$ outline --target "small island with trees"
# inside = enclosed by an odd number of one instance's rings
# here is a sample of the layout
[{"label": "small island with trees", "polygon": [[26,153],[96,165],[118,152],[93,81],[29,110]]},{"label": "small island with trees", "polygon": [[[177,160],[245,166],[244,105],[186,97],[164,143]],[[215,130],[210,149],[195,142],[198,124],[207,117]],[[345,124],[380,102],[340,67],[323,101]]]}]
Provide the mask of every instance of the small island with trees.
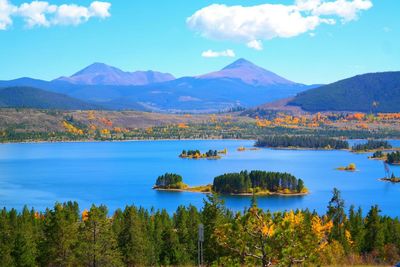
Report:
[{"label": "small island with trees", "polygon": [[337,170],[341,171],[345,171],[354,172],[357,170],[356,165],[357,164],[352,163],[347,166],[343,167],[341,167],[337,168]]},{"label": "small island with trees", "polygon": [[227,173],[214,178],[213,187],[212,186],[213,192],[221,194],[238,195],[281,195],[304,195],[309,193],[302,179],[298,179],[294,176],[290,174],[277,172],[255,171],[248,172],[246,171],[242,171],[239,173]]},{"label": "small island with trees", "polygon": [[395,176],[395,175],[393,172],[392,174],[389,179],[388,177],[379,179],[381,181],[393,183],[400,183],[400,178]]},{"label": "small island with trees", "polygon": [[256,195],[263,196],[272,195],[295,196],[300,196],[308,194],[308,189],[306,188],[302,179],[298,179],[293,175],[286,173],[259,171],[242,171],[238,173],[228,173],[215,177],[212,185],[199,186],[195,187],[190,187],[184,183],[181,175],[168,173],[158,177],[155,185],[152,189],[166,191],[189,192],[214,193],[225,195],[238,195],[245,196]]},{"label": "small island with trees", "polygon": [[352,147],[352,151],[355,152],[370,152],[375,151],[377,152],[383,150],[390,149],[393,147],[392,146],[388,141],[378,140],[368,140],[367,143],[361,144],[357,144]]},{"label": "small island with trees", "polygon": [[187,184],[183,183],[183,179],[181,175],[176,174],[172,173],[167,173],[163,175],[162,175],[157,178],[156,183],[153,187],[153,189],[163,191],[169,191],[186,192],[184,191],[191,192],[198,192],[207,193],[211,192],[212,185],[208,185],[195,187],[189,187]]},{"label": "small island with trees", "polygon": [[255,146],[258,147],[285,149],[324,149],[328,150],[339,149],[349,149],[349,143],[346,141],[338,139],[326,137],[306,135],[302,136],[278,135],[273,135],[267,136],[261,138],[256,141]]},{"label": "small island with trees", "polygon": [[203,153],[198,150],[183,150],[179,156],[180,158],[189,159],[221,159],[220,153],[221,154],[227,154],[227,150],[225,149],[221,151],[214,150],[210,150],[204,153]]},{"label": "small island with trees", "polygon": [[386,157],[387,158],[386,161],[388,164],[395,165],[400,165],[400,151],[396,151],[394,152],[388,153]]},{"label": "small island with trees", "polygon": [[385,160],[386,162],[387,157],[387,153],[382,152],[384,151],[379,150],[377,151],[372,154],[373,155],[368,158],[372,159],[381,160]]}]

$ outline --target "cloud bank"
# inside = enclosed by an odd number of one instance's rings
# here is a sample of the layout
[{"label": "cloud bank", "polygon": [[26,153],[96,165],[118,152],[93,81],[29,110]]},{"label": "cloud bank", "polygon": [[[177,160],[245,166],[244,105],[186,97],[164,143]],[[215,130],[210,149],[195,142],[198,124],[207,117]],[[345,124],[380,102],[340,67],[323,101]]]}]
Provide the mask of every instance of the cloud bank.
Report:
[{"label": "cloud bank", "polygon": [[213,4],[199,10],[187,19],[187,24],[189,28],[199,33],[204,37],[219,40],[228,40],[245,43],[249,47],[258,50],[262,50],[262,44],[261,40],[269,40],[275,38],[291,38],[314,30],[319,26],[323,24],[334,25],[339,21],[345,23],[356,20],[360,12],[366,10],[370,9],[373,5],[371,0],[296,0],[293,5],[273,4],[265,4],[253,6],[228,6],[224,4]]},{"label": "cloud bank", "polygon": [[217,51],[209,50],[205,51],[202,53],[202,57],[208,58],[225,57],[235,57],[235,52],[233,50],[229,49],[222,51]]},{"label": "cloud bank", "polygon": [[0,0],[0,30],[5,30],[12,25],[14,17],[20,17],[25,21],[26,27],[31,28],[40,26],[43,27],[49,27],[55,25],[78,25],[87,21],[92,18],[97,18],[104,19],[111,16],[110,11],[111,3],[107,2],[93,1],[88,7],[71,4],[54,5],[44,1],[35,1],[28,3],[23,3],[19,6],[15,6],[7,0]]}]

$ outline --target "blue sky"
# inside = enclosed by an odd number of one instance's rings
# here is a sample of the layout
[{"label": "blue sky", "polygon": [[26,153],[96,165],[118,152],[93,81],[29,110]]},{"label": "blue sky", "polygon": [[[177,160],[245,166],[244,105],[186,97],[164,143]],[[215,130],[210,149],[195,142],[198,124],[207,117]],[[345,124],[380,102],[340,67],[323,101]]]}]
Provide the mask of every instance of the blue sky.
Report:
[{"label": "blue sky", "polygon": [[[268,0],[216,1],[154,0],[139,1],[103,0],[110,3],[109,16],[94,15],[78,25],[60,25],[54,22],[54,25],[29,27],[21,16],[12,16],[13,23],[0,32],[0,79],[4,80],[22,77],[31,77],[48,80],[64,75],[69,75],[94,62],[102,62],[129,71],[150,69],[171,73],[178,77],[202,74],[219,69],[238,58],[245,58],[290,80],[306,83],[327,83],[362,73],[395,70],[400,70],[400,21],[399,10],[400,4],[398,0],[370,0],[374,6],[358,12],[358,18],[343,23],[343,17],[336,17],[336,24],[323,23],[314,29],[292,37],[280,36],[271,39],[259,34],[256,39],[262,41],[263,49],[259,51],[248,47],[246,36],[233,36],[220,32],[210,34],[210,28],[204,29],[204,20],[208,19],[207,14],[202,14],[202,24],[190,28],[186,20],[201,9],[217,3],[224,4],[226,8],[236,5],[245,6],[257,6],[265,4],[274,4],[293,5],[295,0],[286,1]],[[218,57],[208,58],[201,56],[205,50],[224,51],[231,48],[236,57]],[[89,7],[93,1],[49,0],[52,5],[73,4]],[[9,0],[9,4],[16,6],[31,2]],[[345,0],[325,0],[328,2]],[[300,0],[305,2],[314,0]]]}]

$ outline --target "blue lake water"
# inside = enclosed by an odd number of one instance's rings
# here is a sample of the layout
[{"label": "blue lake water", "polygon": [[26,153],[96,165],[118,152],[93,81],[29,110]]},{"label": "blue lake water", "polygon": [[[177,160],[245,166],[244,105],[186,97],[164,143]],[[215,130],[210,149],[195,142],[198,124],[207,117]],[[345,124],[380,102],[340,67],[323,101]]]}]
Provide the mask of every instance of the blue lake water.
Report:
[{"label": "blue lake water", "polygon": [[[53,206],[56,201],[61,202],[71,200],[77,200],[82,208],[88,208],[92,204],[106,204],[111,211],[132,204],[145,207],[165,208],[170,212],[175,211],[178,206],[192,204],[202,208],[204,195],[199,193],[186,193],[158,192],[151,189],[158,175],[170,172],[181,174],[188,185],[200,185],[212,183],[214,177],[223,173],[244,170],[262,170],[288,172],[303,180],[312,194],[302,197],[259,197],[258,202],[260,207],[272,210],[302,209],[307,208],[321,212],[325,212],[333,187],[340,189],[348,207],[353,204],[366,210],[377,203],[385,215],[400,216],[400,185],[381,182],[376,179],[384,176],[383,162],[368,159],[369,154],[356,154],[344,151],[330,151],[276,150],[264,149],[256,151],[236,152],[239,146],[251,147],[254,142],[241,140],[213,140],[211,141],[159,141],[125,142],[63,143],[12,144],[0,144],[0,206],[21,209],[25,204],[40,210]],[[182,149],[197,149],[204,151],[211,149],[221,150],[225,148],[230,152],[220,160],[188,160],[177,158]],[[249,197],[224,197],[227,206],[232,209],[241,211],[251,203]],[[355,173],[336,171],[337,167],[347,165],[354,162],[359,170]],[[400,175],[400,167],[392,167],[392,170]],[[399,147],[400,141],[390,141]]]}]

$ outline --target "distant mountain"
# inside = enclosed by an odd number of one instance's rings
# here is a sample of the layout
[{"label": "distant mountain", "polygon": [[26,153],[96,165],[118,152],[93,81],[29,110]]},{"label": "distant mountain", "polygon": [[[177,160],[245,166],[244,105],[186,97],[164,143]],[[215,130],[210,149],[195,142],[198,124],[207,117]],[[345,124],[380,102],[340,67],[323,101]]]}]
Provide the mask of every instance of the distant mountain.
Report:
[{"label": "distant mountain", "polygon": [[146,71],[126,72],[114,67],[101,63],[95,63],[68,77],[60,77],[54,81],[61,81],[68,82],[73,84],[86,85],[118,85],[122,86],[133,85],[145,85],[154,83],[158,83],[173,80],[176,78],[174,76],[168,73],[164,73],[152,71]]},{"label": "distant mountain", "polygon": [[260,86],[283,85],[294,85],[297,84],[284,78],[272,72],[258,66],[249,61],[242,58],[236,61],[219,71],[199,76],[200,79],[208,79],[223,78],[238,79],[247,84],[254,86]]},{"label": "distant mountain", "polygon": [[101,109],[98,105],[89,104],[84,102],[80,100],[75,99],[68,96],[30,87],[11,87],[7,88],[0,88],[0,108],[28,108],[47,109],[70,110],[84,110]]},{"label": "distant mountain", "polygon": [[[292,82],[241,58],[219,71],[196,77],[185,77],[171,80],[166,76],[167,81],[159,82],[161,78],[154,72],[144,72],[127,73],[113,67],[98,63],[92,65],[78,72],[69,78],[60,78],[49,82],[27,78],[8,81],[0,81],[0,87],[21,86],[34,87],[57,93],[61,93],[88,103],[94,103],[109,109],[121,110],[126,109],[162,112],[191,112],[195,113],[216,112],[238,107],[252,107],[283,98],[293,97],[300,92],[315,87]],[[141,85],[127,85],[133,83],[146,83]],[[122,80],[127,84],[121,86]]]},{"label": "distant mountain", "polygon": [[381,73],[373,73],[356,76],[314,89],[303,92],[297,95],[289,104],[301,107],[303,110],[315,112],[318,111],[335,111],[384,112],[400,112],[400,72],[383,72]]}]

